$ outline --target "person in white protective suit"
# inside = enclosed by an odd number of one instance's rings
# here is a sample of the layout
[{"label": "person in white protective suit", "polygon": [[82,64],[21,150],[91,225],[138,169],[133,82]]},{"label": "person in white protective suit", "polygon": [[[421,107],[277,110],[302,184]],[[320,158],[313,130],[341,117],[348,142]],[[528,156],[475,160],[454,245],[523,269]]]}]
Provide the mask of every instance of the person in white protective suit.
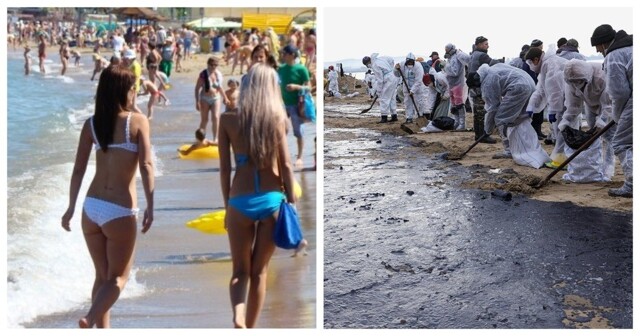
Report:
[{"label": "person in white protective suit", "polygon": [[404,95],[404,102],[406,114],[406,119],[405,123],[412,123],[416,113],[420,118],[423,114],[425,110],[421,110],[420,102],[423,102],[426,89],[422,81],[424,73],[423,67],[418,63],[416,67],[416,58],[413,53],[409,53],[406,57],[405,61],[395,65],[394,75],[400,79],[403,75],[407,85],[401,83]]},{"label": "person in white protective suit", "polygon": [[536,132],[531,125],[526,108],[527,102],[535,90],[535,83],[529,74],[522,70],[502,63],[492,66],[482,64],[476,73],[470,73],[467,83],[470,87],[476,88],[480,85],[480,94],[485,103],[486,113],[484,123],[485,132],[490,135],[497,126],[503,143],[505,157],[512,157],[517,164],[538,169],[551,160],[538,141]]},{"label": "person in white protective suit", "polygon": [[335,71],[333,66],[329,66],[328,70],[328,78],[327,78],[329,82],[328,89],[330,96],[334,96],[339,98],[341,95],[339,91],[338,80],[338,73]]},{"label": "person in white protective suit", "polygon": [[[558,126],[560,133],[568,127],[580,126],[581,112],[585,112],[587,116],[594,116],[586,119],[594,121],[595,125],[588,125],[592,127],[603,128],[611,119],[611,102],[608,95],[605,91],[605,75],[601,64],[585,62],[579,59],[572,59],[564,67],[565,95],[565,105],[566,109]],[[609,181],[614,173],[615,158],[611,141],[615,132],[615,127],[613,127],[571,161],[567,167],[569,172],[563,175],[564,180],[575,182],[590,182]],[[564,152],[567,157],[571,156],[575,151],[567,145]]]},{"label": "person in white protective suit", "polygon": [[[374,85],[374,90],[378,97],[381,116],[381,123],[397,121],[396,102],[395,98],[398,81],[396,77],[393,75],[394,67],[394,61],[391,57],[385,56],[381,56],[377,53],[374,53],[370,56],[365,56],[362,61],[365,66],[372,69],[375,78]],[[391,120],[388,120],[388,115],[391,114]]]},{"label": "person in white protective suit", "polygon": [[528,103],[527,112],[531,114],[536,113],[541,113],[545,108],[548,112],[548,118],[551,125],[551,132],[556,140],[555,146],[551,156],[553,162],[550,162],[546,165],[551,168],[556,168],[566,160],[565,151],[565,143],[564,138],[558,133],[558,124],[562,119],[564,108],[564,66],[569,61],[556,55],[555,50],[555,45],[552,45],[546,53],[538,48],[531,48],[524,57],[531,70],[538,74],[538,81],[535,92],[532,95]]},{"label": "person in white protective suit", "polygon": [[580,53],[579,53],[578,49],[579,45],[578,41],[572,38],[570,39],[563,45],[557,50],[556,54],[560,57],[564,58],[568,60],[575,59],[586,61],[586,57]]},{"label": "person in white protective suit", "polygon": [[368,92],[370,98],[374,98],[375,92],[373,88],[375,86],[373,86],[375,78],[371,69],[368,69],[366,73],[364,78],[364,82],[367,87],[367,94]]},{"label": "person in white protective suit", "polygon": [[436,95],[433,116],[432,114],[432,119],[443,116],[448,116],[450,108],[450,97],[449,95],[450,89],[447,77],[444,71],[436,72],[435,68],[430,68],[430,73],[433,77],[433,85],[436,92],[439,96],[439,100]]},{"label": "person in white protective suit", "polygon": [[614,152],[618,157],[625,177],[625,181],[622,187],[608,190],[608,195],[614,197],[633,197],[633,138],[633,98],[632,94],[633,80],[633,35],[628,35],[624,30],[616,31],[608,24],[597,26],[591,37],[591,44],[596,50],[604,55],[605,89],[612,102],[612,117],[617,126],[612,141]]},{"label": "person in white protective suit", "polygon": [[465,68],[469,63],[470,59],[470,55],[458,49],[452,44],[450,43],[445,46],[445,57],[449,60],[444,70],[450,87],[450,94],[451,112],[455,120],[455,124],[454,126],[456,130],[463,130],[466,128],[464,103],[466,99],[465,74]]}]

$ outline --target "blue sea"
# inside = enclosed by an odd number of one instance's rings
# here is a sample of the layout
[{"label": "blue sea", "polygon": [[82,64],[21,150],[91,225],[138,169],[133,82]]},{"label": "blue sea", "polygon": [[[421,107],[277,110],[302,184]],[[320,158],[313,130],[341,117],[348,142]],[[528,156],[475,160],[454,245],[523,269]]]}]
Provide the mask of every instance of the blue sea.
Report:
[{"label": "blue sea", "polygon": [[[96,81],[90,81],[93,66],[90,55],[83,55],[80,68],[70,64],[66,76],[60,76],[60,64],[57,58],[46,62],[46,75],[40,74],[37,62],[33,62],[31,74],[24,76],[24,61],[21,53],[9,52],[7,63],[7,151],[7,326],[11,328],[73,328],[88,309],[94,273],[80,226],[81,210],[87,188],[95,172],[93,153],[89,161],[69,233],[61,228],[60,219],[68,205],[69,186],[79,134],[84,121],[93,114]],[[184,222],[224,206],[220,195],[217,160],[194,161],[177,159],[176,147],[191,142],[200,117],[193,107],[193,91],[197,72],[187,80],[172,80],[172,89],[166,92],[172,105],[156,107],[151,123],[156,182],[156,208],[154,225],[146,235],[139,235],[135,262],[129,281],[112,312],[112,326],[117,327],[229,327],[231,319],[227,288],[231,265],[227,237],[206,235],[185,227]],[[280,251],[274,257],[272,264],[274,278],[287,278],[280,281],[283,296],[268,294],[262,326],[315,327],[315,279],[316,273],[315,252],[304,258],[289,258],[288,252]],[[306,237],[315,249],[316,172],[297,172],[296,177],[305,192],[299,206]],[[306,124],[304,167],[313,166],[315,127]],[[144,194],[138,181],[138,205],[144,210]],[[138,97],[138,106],[146,113],[147,97]],[[289,134],[290,153],[295,154],[295,139]],[[290,303],[292,291],[300,294]]]}]

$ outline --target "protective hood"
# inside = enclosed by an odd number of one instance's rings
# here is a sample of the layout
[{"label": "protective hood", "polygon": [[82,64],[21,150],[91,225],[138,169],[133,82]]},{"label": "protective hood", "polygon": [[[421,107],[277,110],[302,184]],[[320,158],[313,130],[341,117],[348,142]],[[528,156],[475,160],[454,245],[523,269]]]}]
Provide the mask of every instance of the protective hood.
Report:
[{"label": "protective hood", "polygon": [[408,55],[407,53],[406,59],[409,60],[414,60],[415,62],[416,58],[415,55],[413,53],[409,53]]},{"label": "protective hood", "polygon": [[586,62],[575,59],[571,59],[565,66],[564,71],[564,75],[565,81],[569,82],[574,81],[581,81],[590,82],[593,75],[593,68]]},{"label": "protective hood", "polygon": [[490,66],[487,64],[483,64],[478,68],[477,72],[480,77],[480,81],[484,80],[489,70]]}]

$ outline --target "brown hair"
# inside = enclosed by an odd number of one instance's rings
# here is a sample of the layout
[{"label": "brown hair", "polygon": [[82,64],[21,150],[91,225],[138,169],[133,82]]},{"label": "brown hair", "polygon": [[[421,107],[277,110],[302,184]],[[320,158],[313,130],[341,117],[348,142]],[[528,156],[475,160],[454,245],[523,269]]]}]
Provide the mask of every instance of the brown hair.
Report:
[{"label": "brown hair", "polygon": [[532,60],[535,58],[540,58],[542,55],[543,51],[539,48],[530,48],[527,52],[525,56],[525,60]]},{"label": "brown hair", "polygon": [[113,135],[117,116],[119,112],[126,111],[129,103],[128,94],[135,84],[135,76],[132,71],[123,66],[116,65],[107,67],[100,76],[95,102],[95,110],[93,118],[93,125],[98,143],[103,151],[106,152],[109,144],[113,142]]}]

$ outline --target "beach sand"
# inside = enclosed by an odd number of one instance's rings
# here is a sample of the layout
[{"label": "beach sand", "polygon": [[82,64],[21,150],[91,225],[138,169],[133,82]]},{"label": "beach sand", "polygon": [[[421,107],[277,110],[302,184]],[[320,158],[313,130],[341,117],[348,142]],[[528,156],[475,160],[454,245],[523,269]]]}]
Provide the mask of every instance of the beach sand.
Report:
[{"label": "beach sand", "polygon": [[[512,159],[491,159],[493,155],[502,152],[502,145],[500,141],[496,144],[480,144],[473,148],[462,160],[456,161],[464,166],[473,168],[474,178],[463,182],[462,187],[485,190],[504,189],[525,194],[532,199],[556,202],[571,202],[581,206],[591,206],[613,210],[631,212],[633,205],[632,199],[608,197],[608,189],[622,185],[624,177],[617,158],[615,174],[612,182],[583,184],[566,182],[561,179],[564,171],[555,175],[547,185],[536,190],[519,181],[532,177],[543,179],[553,171],[547,168],[537,169],[516,165]],[[336,128],[364,128],[404,137],[411,140],[413,145],[421,148],[425,156],[434,156],[439,153],[447,152],[451,153],[464,152],[474,141],[473,131],[409,134],[400,127],[404,119],[403,111],[399,113],[400,122],[383,124],[377,124],[380,118],[378,103],[366,114],[358,114],[363,110],[370,107],[372,101],[365,92],[363,86],[355,90],[361,94],[353,98],[325,97],[325,127]],[[340,78],[341,87],[345,85],[353,92],[355,85],[363,83],[350,77]],[[466,113],[466,124],[469,129],[473,124],[473,113]],[[542,145],[547,154],[552,151],[553,145]],[[544,122],[543,133],[549,133],[549,122]],[[501,169],[499,174],[490,173],[488,169]],[[403,110],[403,104],[398,103],[398,110]],[[495,180],[507,180],[507,183],[499,183]],[[345,108],[352,113],[343,113]],[[329,161],[324,165],[332,165]],[[414,125],[415,130],[420,129]]]},{"label": "beach sand", "polygon": [[[195,110],[193,92],[198,72],[204,69],[208,55],[196,54],[183,63],[183,71],[170,74],[172,88],[165,92],[171,101],[171,106],[157,106],[151,124],[152,141],[160,166],[161,176],[156,177],[155,204],[155,220],[150,231],[143,235],[139,235],[134,266],[136,281],[146,287],[143,295],[119,300],[112,310],[112,328],[232,328],[232,317],[228,289],[231,267],[227,235],[208,235],[186,227],[184,223],[205,213],[214,211],[223,207],[219,184],[219,160],[178,160],[176,150],[179,146],[193,141],[193,133],[199,123],[199,113]],[[291,251],[277,250],[271,261],[268,275],[267,298],[257,327],[280,328],[314,328],[316,323],[316,174],[313,170],[313,124],[306,124],[304,171],[296,171],[294,175],[302,187],[303,195],[298,204],[305,237],[309,243],[309,255],[291,258]],[[88,301],[83,308],[41,317],[24,326],[28,328],[75,328],[79,318],[85,315],[89,307]],[[90,49],[82,49],[83,70],[92,68]],[[58,47],[49,47],[48,57],[59,64]],[[140,206],[144,208],[144,194],[141,188],[141,183],[137,183]],[[220,69],[227,79],[240,76],[229,77],[230,66],[222,65]],[[146,100],[138,97],[138,106],[146,115]],[[295,140],[290,133],[287,139],[295,155]],[[67,74],[72,77],[77,70],[71,61]],[[108,58],[111,51],[102,53]],[[87,271],[92,271],[91,265],[87,265]],[[85,83],[82,77],[77,83]]]}]

